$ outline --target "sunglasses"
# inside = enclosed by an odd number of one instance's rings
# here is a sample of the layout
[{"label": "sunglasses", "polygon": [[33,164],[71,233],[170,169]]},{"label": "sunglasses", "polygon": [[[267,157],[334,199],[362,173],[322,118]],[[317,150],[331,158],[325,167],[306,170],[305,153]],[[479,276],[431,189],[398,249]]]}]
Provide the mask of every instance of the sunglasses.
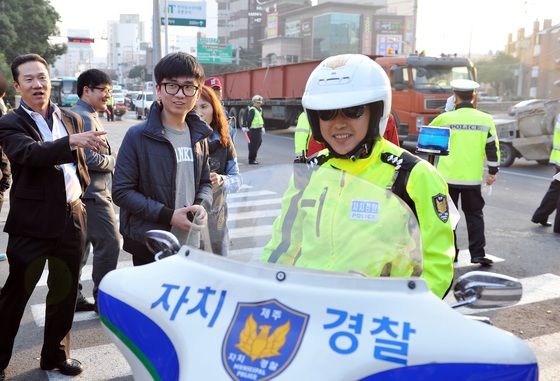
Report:
[{"label": "sunglasses", "polygon": [[346,117],[352,119],[357,119],[364,115],[366,105],[361,105],[345,108],[340,109],[318,110],[319,118],[324,121],[329,121],[335,118],[339,111]]}]

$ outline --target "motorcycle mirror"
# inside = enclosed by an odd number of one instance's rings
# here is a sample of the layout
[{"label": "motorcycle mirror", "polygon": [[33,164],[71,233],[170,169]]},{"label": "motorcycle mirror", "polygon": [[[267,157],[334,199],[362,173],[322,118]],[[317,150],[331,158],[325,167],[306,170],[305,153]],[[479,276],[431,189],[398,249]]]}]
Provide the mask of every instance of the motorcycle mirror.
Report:
[{"label": "motorcycle mirror", "polygon": [[454,289],[454,294],[458,303],[452,306],[454,308],[463,306],[475,309],[480,309],[506,307],[516,304],[521,299],[522,293],[522,284],[515,278],[500,274],[480,271],[474,271],[465,274],[460,277],[457,282]]},{"label": "motorcycle mirror", "polygon": [[171,233],[167,231],[159,230],[150,230],[145,233],[145,243],[150,252],[152,252],[155,256],[156,260],[158,260],[177,253],[180,249],[180,245],[178,239]]}]

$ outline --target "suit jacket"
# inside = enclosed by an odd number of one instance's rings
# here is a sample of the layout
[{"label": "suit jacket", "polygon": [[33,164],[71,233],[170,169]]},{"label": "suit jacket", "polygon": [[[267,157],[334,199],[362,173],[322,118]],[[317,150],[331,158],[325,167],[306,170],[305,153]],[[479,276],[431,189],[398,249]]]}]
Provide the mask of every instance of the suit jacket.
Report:
[{"label": "suit jacket", "polygon": [[[83,199],[103,199],[105,200],[111,196],[113,174],[116,162],[115,157],[111,156],[110,148],[100,147],[99,152],[96,152],[85,148],[86,161],[91,181],[84,194]],[[97,112],[86,102],[80,100],[71,110],[82,117],[84,125],[84,131],[105,131],[105,130],[99,119]],[[105,135],[104,140],[109,145]]]},{"label": "suit jacket", "polygon": [[[10,192],[10,208],[4,231],[11,234],[45,239],[59,237],[63,233],[66,220],[67,206],[65,185],[63,172],[59,165],[67,163],[76,163],[78,178],[83,192],[89,183],[89,175],[86,167],[84,149],[71,150],[69,143],[69,136],[50,142],[44,141],[35,122],[21,106],[0,119],[0,143],[11,162],[13,183]],[[82,120],[74,113],[61,109],[62,121],[69,135],[83,132]]]}]

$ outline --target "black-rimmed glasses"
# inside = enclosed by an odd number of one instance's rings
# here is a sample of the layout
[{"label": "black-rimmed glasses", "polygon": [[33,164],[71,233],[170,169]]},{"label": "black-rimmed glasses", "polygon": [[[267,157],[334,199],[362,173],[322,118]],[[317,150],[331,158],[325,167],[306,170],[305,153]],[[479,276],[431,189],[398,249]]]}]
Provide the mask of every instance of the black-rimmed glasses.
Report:
[{"label": "black-rimmed glasses", "polygon": [[92,87],[95,89],[99,90],[103,93],[107,95],[112,95],[112,89],[104,87]]},{"label": "black-rimmed glasses", "polygon": [[180,90],[182,90],[183,94],[186,96],[190,97],[194,96],[197,92],[199,88],[198,86],[191,84],[181,85],[174,83],[161,83],[161,84],[164,88],[166,93],[170,95],[177,95]]},{"label": "black-rimmed glasses", "polygon": [[339,111],[345,116],[351,119],[359,119],[365,112],[365,105],[356,106],[345,108],[339,109],[319,110],[317,111],[320,119],[324,121],[329,121],[335,118]]}]

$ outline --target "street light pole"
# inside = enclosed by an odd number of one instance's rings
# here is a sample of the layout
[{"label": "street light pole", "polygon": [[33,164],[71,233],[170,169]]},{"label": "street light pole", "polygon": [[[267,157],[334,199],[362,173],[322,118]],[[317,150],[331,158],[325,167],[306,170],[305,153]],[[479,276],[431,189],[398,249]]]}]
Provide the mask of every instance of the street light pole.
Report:
[{"label": "street light pole", "polygon": [[153,55],[152,70],[155,65],[161,58],[161,24],[160,15],[159,0],[153,0],[153,19],[152,32],[153,48],[153,52],[152,57]]}]

